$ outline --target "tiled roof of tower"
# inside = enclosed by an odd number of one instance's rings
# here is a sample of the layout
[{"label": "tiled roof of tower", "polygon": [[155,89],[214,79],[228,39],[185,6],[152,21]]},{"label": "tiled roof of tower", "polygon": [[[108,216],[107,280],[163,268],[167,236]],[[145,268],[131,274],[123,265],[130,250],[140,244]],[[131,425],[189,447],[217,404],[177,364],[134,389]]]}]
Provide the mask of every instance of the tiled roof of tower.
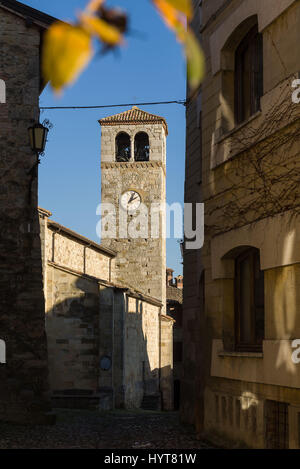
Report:
[{"label": "tiled roof of tower", "polygon": [[100,125],[115,125],[121,123],[133,124],[146,123],[155,123],[155,122],[163,124],[167,135],[168,133],[168,128],[166,120],[163,117],[152,114],[142,110],[135,106],[132,107],[132,108],[124,112],[111,116],[106,117],[99,120]]}]

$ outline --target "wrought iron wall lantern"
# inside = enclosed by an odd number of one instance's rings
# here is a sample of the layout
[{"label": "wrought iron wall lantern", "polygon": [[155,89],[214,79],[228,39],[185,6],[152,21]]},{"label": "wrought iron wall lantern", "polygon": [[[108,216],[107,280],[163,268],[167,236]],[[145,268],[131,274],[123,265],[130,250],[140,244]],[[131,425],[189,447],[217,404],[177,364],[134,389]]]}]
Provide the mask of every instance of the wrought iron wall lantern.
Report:
[{"label": "wrought iron wall lantern", "polygon": [[42,153],[44,153],[47,140],[47,136],[49,131],[49,129],[43,125],[39,123],[38,123],[28,129],[30,141],[30,146],[31,144],[32,151],[39,155]]},{"label": "wrought iron wall lantern", "polygon": [[[30,145],[32,150],[36,155],[37,159],[33,167],[29,170],[27,174],[31,176],[29,188],[29,204],[31,203],[32,189],[32,184],[35,178],[37,178],[37,168],[40,163],[40,156],[44,153],[46,145],[48,133],[51,126],[47,120],[43,124],[39,123],[36,123],[32,126],[28,128],[29,137]],[[45,123],[48,127],[43,125]]]}]

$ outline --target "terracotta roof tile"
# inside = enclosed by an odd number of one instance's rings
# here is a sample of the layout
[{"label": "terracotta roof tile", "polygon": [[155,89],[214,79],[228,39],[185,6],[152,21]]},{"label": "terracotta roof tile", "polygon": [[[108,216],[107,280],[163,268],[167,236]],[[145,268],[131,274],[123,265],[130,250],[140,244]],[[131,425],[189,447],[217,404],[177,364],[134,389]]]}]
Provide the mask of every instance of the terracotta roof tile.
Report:
[{"label": "terracotta roof tile", "polygon": [[145,111],[134,106],[132,108],[124,112],[111,116],[106,117],[99,120],[101,125],[108,125],[120,123],[136,124],[141,123],[155,123],[153,122],[161,123],[164,125],[167,135],[168,133],[168,129],[166,121],[163,117],[152,114]]}]

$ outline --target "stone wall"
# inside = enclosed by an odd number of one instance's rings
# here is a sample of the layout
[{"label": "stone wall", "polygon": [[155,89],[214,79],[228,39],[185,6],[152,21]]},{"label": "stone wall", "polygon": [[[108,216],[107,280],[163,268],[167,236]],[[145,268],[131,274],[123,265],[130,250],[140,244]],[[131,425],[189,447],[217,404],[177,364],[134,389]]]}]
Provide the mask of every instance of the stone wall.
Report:
[{"label": "stone wall", "polygon": [[160,385],[162,392],[162,408],[165,410],[173,410],[174,406],[173,391],[173,329],[174,321],[169,317],[164,315],[160,315],[160,352],[161,356],[160,361]]},{"label": "stone wall", "polygon": [[[155,399],[159,400],[162,392],[162,404],[165,409],[173,409],[173,350],[172,343],[173,321],[166,314],[166,242],[165,238],[166,218],[165,208],[166,194],[166,147],[167,125],[163,118],[151,115],[134,107],[128,111],[99,121],[101,125],[101,174],[102,204],[111,204],[115,209],[115,222],[114,226],[106,226],[112,219],[104,221],[102,227],[102,244],[117,252],[115,275],[118,282],[157,300],[156,304],[141,302],[139,298],[129,299],[126,305],[126,314],[122,320],[125,325],[125,332],[122,338],[124,346],[124,375],[119,377],[119,388],[127,407],[150,406],[156,407]],[[120,197],[128,190],[136,191],[140,196],[142,204],[146,207],[148,214],[143,213],[139,208],[135,214],[128,214],[120,206]],[[133,160],[135,135],[141,131],[147,133],[149,140],[149,161],[139,162]],[[129,135],[131,143],[131,159],[127,162],[116,162],[116,137],[121,132],[125,132]],[[151,209],[155,204],[161,207],[157,232],[150,230],[154,226]],[[130,232],[130,225],[139,222],[147,229],[134,237]],[[164,320],[159,319],[159,312],[166,316]],[[122,227],[129,228],[128,232],[120,230],[122,221]],[[112,230],[115,226],[116,231],[112,237]],[[116,324],[115,332],[121,329]]]},{"label": "stone wall", "polygon": [[[52,213],[39,209],[40,217],[46,304],[46,329],[49,346],[49,362],[51,391],[56,406],[79,407],[99,407],[104,410],[115,408],[140,408],[146,395],[155,398],[159,407],[162,391],[166,409],[172,409],[172,319],[166,317],[162,327],[159,319],[162,306],[158,300],[131,290],[127,287],[114,284],[110,280],[114,275],[114,254],[89,240],[48,219]],[[163,354],[163,384],[160,388],[161,354]],[[162,333],[163,342],[159,342]]]},{"label": "stone wall", "polygon": [[46,289],[47,302],[46,321],[46,329],[48,340],[50,377],[51,390],[58,396],[60,391],[69,392],[76,396],[82,392],[86,395],[95,393],[97,389],[98,371],[99,327],[98,321],[99,309],[99,289],[97,279],[80,276],[56,266],[49,266],[47,275],[48,279]]},{"label": "stone wall", "polygon": [[[175,320],[173,330],[173,370],[174,392],[174,409],[179,410],[180,406],[181,394],[183,371],[183,332],[182,328],[183,314],[183,289],[176,287],[167,285],[167,314]],[[178,276],[178,278],[182,281],[182,276]]]},{"label": "stone wall", "polygon": [[7,363],[0,366],[0,419],[21,422],[38,422],[45,421],[45,413],[50,407],[48,399],[48,372],[44,314],[45,309],[43,293],[41,250],[37,209],[37,178],[33,181],[30,194],[31,175],[27,174],[36,161],[36,157],[32,152],[29,145],[28,127],[39,118],[40,71],[40,45],[41,27],[29,26],[21,16],[6,11],[0,6],[0,78],[6,82],[6,104],[0,104],[0,224],[1,228],[0,243],[0,338],[6,341]]},{"label": "stone wall", "polygon": [[[103,284],[100,288],[100,357],[108,357],[111,361],[112,365],[109,370],[100,370],[99,382],[101,399],[100,406],[105,409],[114,407],[141,408],[145,396],[151,396],[160,402],[160,391],[164,396],[165,390],[160,385],[161,354],[165,349],[160,348],[160,327],[159,318],[161,306],[156,302],[144,300],[125,291],[114,291]],[[165,355],[165,362],[172,368],[172,361],[170,355]],[[165,398],[170,409],[172,404],[168,401],[169,397],[166,393]],[[172,335],[172,331],[169,331],[168,340]]]},{"label": "stone wall", "polygon": [[[269,401],[286,405],[289,424],[289,446],[295,447],[295,435],[298,431],[295,414],[299,404],[299,370],[292,364],[290,339],[297,337],[298,323],[294,313],[300,307],[298,289],[299,245],[298,241],[299,221],[295,208],[299,202],[299,185],[292,188],[292,176],[287,179],[286,168],[292,168],[290,176],[299,170],[299,134],[295,131],[299,117],[299,106],[291,103],[291,83],[298,75],[300,64],[294,49],[299,33],[300,10],[299,3],[288,0],[280,2],[268,9],[260,2],[243,0],[239,2],[212,1],[204,0],[202,15],[202,43],[205,51],[207,72],[199,97],[188,104],[187,115],[186,202],[205,202],[205,243],[201,251],[186,251],[184,261],[184,384],[181,414],[184,420],[194,423],[199,431],[227,438],[233,444],[243,444],[253,447],[267,447],[265,403]],[[237,250],[247,246],[257,247],[261,254],[261,268],[265,273],[265,337],[262,354],[258,356],[249,352],[240,355],[235,351],[234,262]],[[253,117],[239,126],[233,125],[234,101],[227,88],[235,49],[253,15],[257,17],[258,27],[263,36],[263,95],[260,102],[261,108]],[[256,155],[263,160],[261,177],[251,171]],[[261,198],[256,199],[264,182],[268,187]],[[279,117],[272,114],[279,106],[286,111]],[[269,200],[280,200],[281,208],[275,207]],[[196,125],[202,112],[201,129]],[[200,29],[195,17],[195,31]],[[273,196],[278,190],[282,196]],[[200,144],[199,131],[203,139]],[[290,386],[296,386],[292,392]]]},{"label": "stone wall", "polygon": [[[162,219],[160,219],[160,231],[159,238],[151,238],[150,223],[151,217],[149,217],[149,230],[146,236],[135,239],[119,239],[118,231],[115,239],[105,238],[105,232],[102,236],[103,245],[118,252],[118,257],[116,261],[116,274],[118,281],[137,289],[146,294],[158,298],[164,303],[166,295],[165,278],[166,263],[165,258],[165,241],[162,237],[163,233]],[[165,181],[164,170],[159,164],[141,163],[102,163],[102,203],[112,203],[117,209],[117,220],[116,227],[119,231],[119,196],[128,189],[135,190],[141,195],[143,204],[150,208],[151,203],[158,203],[165,199]]]},{"label": "stone wall", "polygon": [[142,302],[135,298],[129,297],[127,303],[126,328],[125,367],[125,377],[126,387],[125,398],[126,406],[133,408],[140,407],[144,395],[151,395],[159,393],[159,368],[160,362],[159,357],[160,353],[159,338],[159,319],[160,307]]},{"label": "stone wall", "polygon": [[[184,250],[184,256],[183,275],[184,279],[183,300],[183,370],[181,392],[181,405],[180,409],[182,418],[185,422],[195,424],[199,430],[198,420],[200,423],[203,407],[204,392],[203,357],[199,352],[200,346],[204,343],[207,332],[200,324],[200,315],[199,286],[202,268],[202,264],[199,250]],[[188,103],[186,115],[186,151],[185,174],[185,203],[202,203],[202,151],[201,144],[202,140],[201,119],[201,93]],[[196,13],[193,22],[193,28],[197,35],[199,34],[201,16],[198,10],[199,2],[193,1]]]},{"label": "stone wall", "polygon": [[[116,210],[116,236],[112,239],[107,237],[103,228],[102,235],[102,244],[118,252],[118,258],[116,264],[116,276],[118,281],[160,300],[163,304],[165,313],[166,289],[165,277],[166,273],[165,220],[165,210],[161,212],[159,222],[159,232],[157,237],[151,237],[151,221],[150,210],[151,204],[158,203],[164,204],[166,199],[166,188],[165,184],[166,170],[166,132],[163,124],[159,123],[148,124],[138,123],[134,125],[125,122],[118,125],[107,125],[102,126],[101,147],[101,175],[102,203],[113,204]],[[119,215],[123,213],[119,208],[120,197],[126,190],[135,190],[140,194],[142,203],[148,208],[148,233],[136,239],[127,239],[127,234],[123,235],[119,233]],[[120,131],[127,133],[131,138],[133,155],[134,136],[141,131],[145,132],[149,135],[150,151],[149,162],[136,162],[132,160],[127,163],[115,163],[115,139]]]},{"label": "stone wall", "polygon": [[[46,328],[49,346],[50,383],[56,405],[77,406],[99,406],[104,410],[115,408],[141,408],[144,395],[159,395],[160,342],[159,305],[134,297],[112,285],[100,284],[98,279],[78,274],[55,265],[49,265],[48,270]],[[171,369],[171,358],[166,352],[169,345],[171,331],[166,331],[163,335],[162,351],[164,358],[164,365],[168,364]],[[111,366],[107,369],[100,368],[103,358],[110,360]],[[170,376],[165,374],[166,383]],[[172,408],[169,402],[167,408]],[[167,394],[164,399],[169,400]]]},{"label": "stone wall", "polygon": [[102,246],[55,222],[49,219],[52,213],[39,208],[41,232],[42,248],[42,253],[45,275],[47,274],[47,264],[50,263],[59,265],[76,272],[98,278],[107,281],[115,280],[115,259],[116,253],[111,251],[106,251]]}]

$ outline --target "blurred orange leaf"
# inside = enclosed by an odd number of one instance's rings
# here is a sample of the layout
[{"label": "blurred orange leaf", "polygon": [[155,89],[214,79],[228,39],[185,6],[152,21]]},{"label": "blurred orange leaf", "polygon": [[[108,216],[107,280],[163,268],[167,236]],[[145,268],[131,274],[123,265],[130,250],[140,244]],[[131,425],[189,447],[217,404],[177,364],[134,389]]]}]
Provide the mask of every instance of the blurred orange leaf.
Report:
[{"label": "blurred orange leaf", "polygon": [[184,44],[187,61],[187,69],[189,85],[192,91],[196,89],[200,84],[204,76],[205,66],[205,62],[202,50],[200,44],[191,29],[187,25],[187,18],[186,11],[190,16],[190,12],[186,8],[192,8],[191,1],[171,0],[153,0],[154,3],[160,14],[166,23],[175,33],[178,40]]},{"label": "blurred orange leaf", "polygon": [[193,12],[192,4],[191,0],[164,0],[167,2],[166,3],[170,4],[173,8],[181,12],[189,19],[191,19]]},{"label": "blurred orange leaf", "polygon": [[107,22],[102,19],[95,16],[89,15],[82,13],[80,16],[81,25],[88,33],[92,35],[96,35],[100,40],[110,45],[116,45],[122,42],[122,35],[119,30],[115,26],[111,25]]},{"label": "blurred orange leaf", "polygon": [[178,22],[178,14],[176,9],[170,4],[165,0],[153,0],[155,6],[163,19],[170,28],[175,29],[176,26]]},{"label": "blurred orange leaf", "polygon": [[54,90],[58,93],[66,85],[72,83],[91,60],[93,53],[91,37],[81,27],[59,22],[52,25],[46,33],[44,41],[43,52],[43,73],[45,80],[50,82]]}]

